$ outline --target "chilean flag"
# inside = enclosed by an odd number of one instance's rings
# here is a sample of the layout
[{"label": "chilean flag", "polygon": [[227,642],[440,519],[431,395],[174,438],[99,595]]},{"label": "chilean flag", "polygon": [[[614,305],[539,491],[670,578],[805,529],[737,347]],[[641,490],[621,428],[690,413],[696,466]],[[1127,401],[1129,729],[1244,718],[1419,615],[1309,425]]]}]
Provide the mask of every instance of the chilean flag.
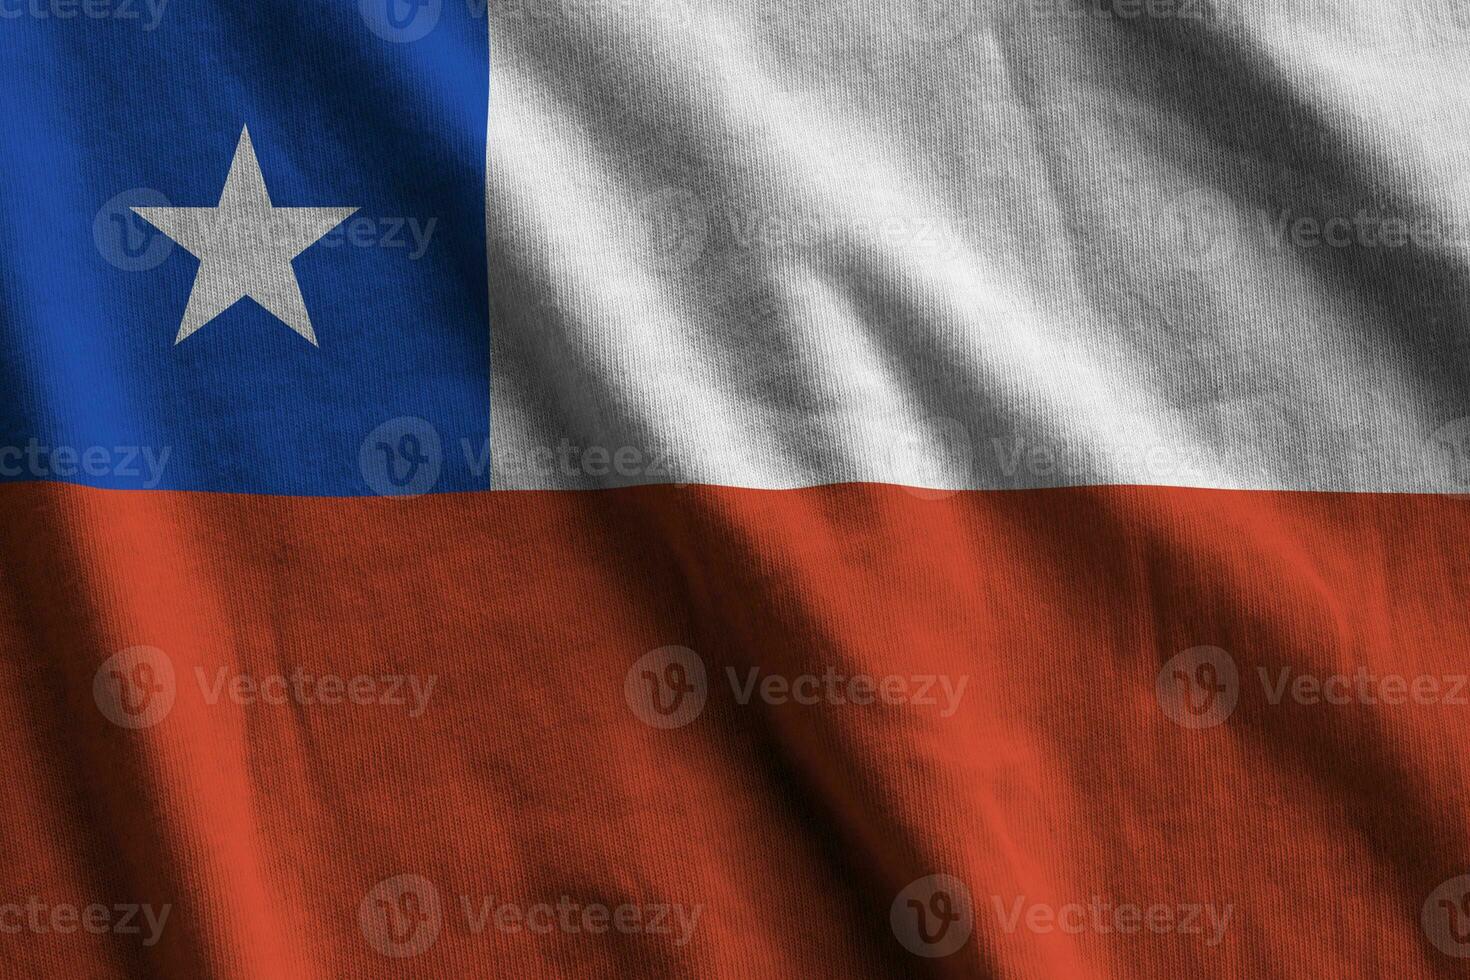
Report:
[{"label": "chilean flag", "polygon": [[19,977],[886,977],[1082,978],[1462,976],[1470,956],[1470,231],[1470,85],[1463,68],[1470,18],[1441,3],[1238,4],[1215,0],[841,0],[793,5],[772,0],[0,0],[0,746],[0,975]]}]

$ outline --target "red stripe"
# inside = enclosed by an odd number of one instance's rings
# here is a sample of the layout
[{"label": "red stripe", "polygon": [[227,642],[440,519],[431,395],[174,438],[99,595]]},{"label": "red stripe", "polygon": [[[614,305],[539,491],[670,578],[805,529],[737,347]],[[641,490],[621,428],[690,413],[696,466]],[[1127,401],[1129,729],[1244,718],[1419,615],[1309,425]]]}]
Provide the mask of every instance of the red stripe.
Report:
[{"label": "red stripe", "polygon": [[[330,500],[100,491],[30,484],[0,488],[5,589],[0,595],[0,730],[8,756],[0,817],[15,850],[0,867],[0,902],[172,904],[163,939],[24,932],[0,937],[22,974],[203,976],[855,976],[909,974],[1089,977],[1447,975],[1460,966],[1426,938],[1420,911],[1435,886],[1467,870],[1467,705],[1454,704],[1453,677],[1469,670],[1470,508],[1459,498],[1112,488],[932,496],[876,485],[775,492],[704,488]],[[209,705],[196,678],[227,674],[438,675],[438,686],[421,718],[387,705]],[[528,908],[539,902],[701,906],[691,942],[642,933],[471,931],[458,895]],[[726,669],[743,682],[752,666],[766,673],[969,678],[951,718],[936,704],[739,704]],[[890,931],[889,906],[909,882],[939,872],[961,879],[974,897],[974,936],[946,959],[916,959]],[[670,644],[697,650],[710,675],[707,707],[686,727],[661,731],[639,721],[623,696],[626,673],[642,654]],[[108,722],[93,699],[94,672],[115,652],[141,644],[164,650],[177,670],[177,702],[157,726],[130,732]],[[439,938],[419,956],[382,957],[359,928],[359,906],[377,882],[403,872],[433,881],[444,903]],[[1240,669],[1239,707],[1220,726],[1192,731],[1168,719],[1155,692],[1161,666],[1201,644],[1226,649]],[[1281,672],[1439,678],[1439,696],[1405,704],[1310,704],[1267,696]],[[1202,905],[1233,909],[1221,943],[1179,929],[1178,917]],[[1118,905],[1176,909],[1169,931],[1119,932]],[[1047,908],[1075,931],[1045,930]]]}]

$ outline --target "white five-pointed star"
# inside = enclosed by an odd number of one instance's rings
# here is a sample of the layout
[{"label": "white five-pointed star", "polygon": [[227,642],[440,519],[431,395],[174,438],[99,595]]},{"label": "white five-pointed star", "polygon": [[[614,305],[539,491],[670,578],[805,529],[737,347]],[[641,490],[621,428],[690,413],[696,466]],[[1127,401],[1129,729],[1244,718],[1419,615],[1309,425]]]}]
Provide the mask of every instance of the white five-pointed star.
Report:
[{"label": "white five-pointed star", "polygon": [[140,207],[131,209],[198,258],[200,265],[175,344],[181,342],[243,298],[250,297],[315,346],[317,341],[291,261],[359,209],[350,207],[282,208],[273,207],[246,127],[243,131],[217,207]]}]

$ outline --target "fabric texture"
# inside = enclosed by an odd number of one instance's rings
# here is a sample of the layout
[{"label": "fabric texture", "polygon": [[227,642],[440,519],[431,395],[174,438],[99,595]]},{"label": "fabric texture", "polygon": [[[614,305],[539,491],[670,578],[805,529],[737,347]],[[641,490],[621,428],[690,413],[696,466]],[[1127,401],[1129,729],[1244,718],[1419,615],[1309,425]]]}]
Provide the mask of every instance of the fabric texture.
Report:
[{"label": "fabric texture", "polygon": [[1470,958],[1470,620],[1470,363],[1466,337],[1470,13],[1449,2],[1150,0],[811,0],[349,0],[305,6],[280,0],[0,0],[0,681],[5,790],[0,802],[0,977],[875,977],[1080,978],[1461,977]]},{"label": "fabric texture", "polygon": [[1309,490],[1462,491],[1467,484],[1439,443],[1460,436],[1465,407],[1464,254],[1470,235],[1458,155],[1469,135],[1459,62],[1470,17],[1451,4],[1032,1],[996,4],[815,2],[796,10],[759,0],[656,3],[646,9],[521,3],[492,16],[494,79],[489,148],[494,433],[499,485],[526,489],[669,482],[634,465],[606,474],[544,461],[544,446],[660,453],[682,481],[777,488],[848,481],[892,482],[957,489],[1124,483]]}]

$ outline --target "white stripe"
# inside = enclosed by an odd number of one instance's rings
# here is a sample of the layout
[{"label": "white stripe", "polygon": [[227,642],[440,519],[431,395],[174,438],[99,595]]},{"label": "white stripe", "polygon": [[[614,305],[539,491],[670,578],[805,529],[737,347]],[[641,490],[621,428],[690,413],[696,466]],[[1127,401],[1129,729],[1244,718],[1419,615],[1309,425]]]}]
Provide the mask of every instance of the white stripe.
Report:
[{"label": "white stripe", "polygon": [[[1446,160],[1470,150],[1449,123],[1407,147],[1394,118],[1466,117],[1470,91],[1450,47],[1413,41],[1414,56],[1356,45],[1353,72],[1335,81],[1329,69],[1355,31],[1349,12],[1255,18],[1186,0],[1155,9],[1212,11],[1207,19],[1104,20],[1056,15],[1066,0],[1034,0],[1026,15],[955,5],[951,19],[927,19],[912,6],[861,0],[800,11],[773,0],[728,0],[703,6],[656,2],[495,13],[488,157],[492,304],[492,423],[496,487],[571,488],[672,481],[777,488],[863,480],[952,489],[1119,483],[1255,488],[1461,492],[1470,489],[1466,249],[1445,232],[1467,208],[1443,179]],[[1439,237],[1410,244],[1361,243],[1347,248],[1317,243],[1299,219],[1349,218],[1361,210],[1423,223]]]}]

